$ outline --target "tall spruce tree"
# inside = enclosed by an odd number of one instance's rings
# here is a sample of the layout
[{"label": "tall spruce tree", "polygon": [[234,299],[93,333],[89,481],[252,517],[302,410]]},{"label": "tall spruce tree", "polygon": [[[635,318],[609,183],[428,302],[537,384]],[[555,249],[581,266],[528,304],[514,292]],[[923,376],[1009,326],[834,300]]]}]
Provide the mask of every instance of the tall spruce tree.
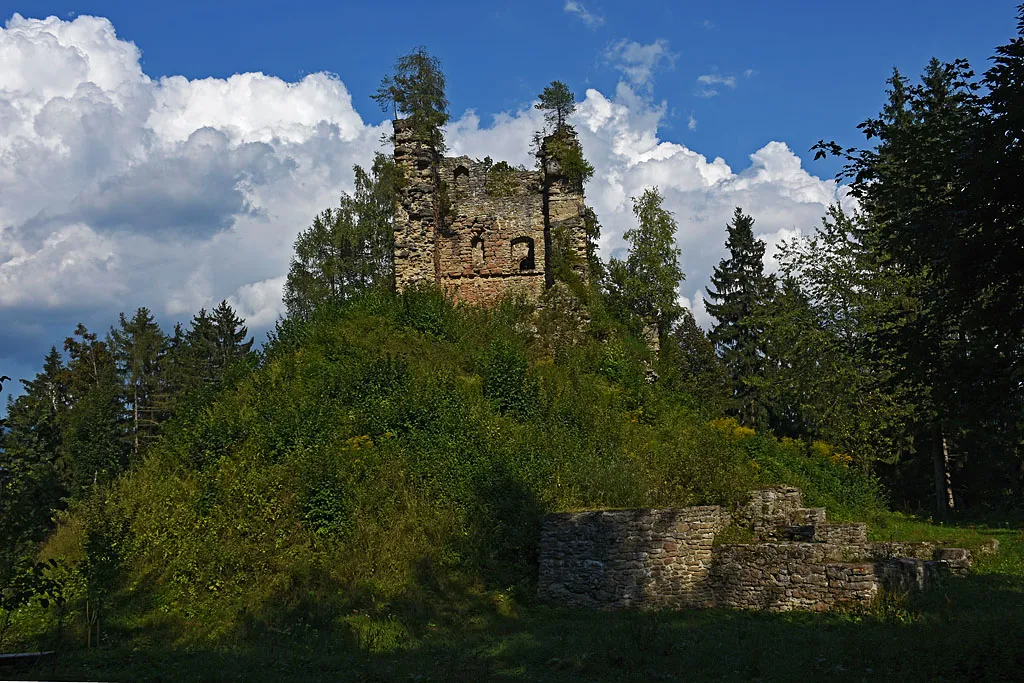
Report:
[{"label": "tall spruce tree", "polygon": [[[958,259],[952,263],[958,266],[951,277],[957,299],[982,312],[970,321],[983,321],[994,341],[1005,348],[1024,338],[1024,199],[1021,192],[1021,180],[1024,176],[1024,3],[1018,7],[1017,36],[1004,45],[997,47],[992,66],[984,75],[983,82],[988,89],[981,102],[987,114],[982,124],[979,144],[980,153],[970,156],[974,162],[966,176],[968,183],[967,197],[976,220],[954,245]],[[1024,378],[1024,371],[1018,364],[1016,375]],[[1024,354],[1018,354],[1017,363],[1024,363]]]},{"label": "tall spruce tree", "polygon": [[217,331],[212,317],[203,307],[192,319],[185,336],[188,352],[188,371],[193,387],[210,384],[216,380]]},{"label": "tall spruce tree", "polygon": [[9,400],[7,416],[0,431],[0,465],[5,481],[0,481],[5,490],[0,495],[4,532],[1,536],[5,543],[18,543],[20,539],[38,540],[48,527],[52,510],[61,506],[61,499],[68,494],[58,475],[57,458],[62,444],[61,419],[68,407],[67,370],[60,353],[54,346],[44,358],[42,370],[32,380],[21,380],[25,390],[23,394]]},{"label": "tall spruce tree", "polygon": [[754,219],[736,207],[732,222],[728,224],[726,246],[730,255],[716,266],[711,277],[712,287],[705,288],[711,300],[705,299],[706,309],[717,321],[711,332],[710,336],[729,371],[733,386],[732,412],[737,416],[742,424],[759,429],[768,428],[768,413],[762,383],[765,367],[764,331],[767,307],[773,296],[775,287],[774,278],[765,274],[763,260],[766,244],[753,236]]},{"label": "tall spruce tree", "polygon": [[250,353],[254,340],[250,337],[247,341],[248,331],[243,319],[239,318],[234,309],[224,300],[213,310],[212,317],[216,336],[215,371],[219,377],[233,365]]},{"label": "tall spruce tree", "polygon": [[58,459],[62,481],[73,497],[81,496],[95,484],[108,482],[127,466],[129,449],[123,437],[125,430],[124,409],[122,403],[123,386],[118,374],[115,361],[106,342],[100,340],[83,325],[79,323],[73,335],[65,339],[64,350],[68,353],[67,392],[69,408],[61,413],[61,447]]},{"label": "tall spruce tree", "polygon": [[175,323],[173,331],[166,339],[166,351],[162,358],[159,369],[163,392],[158,398],[158,408],[164,415],[173,415],[180,406],[185,396],[186,389],[190,386],[188,348],[184,327],[179,323]]}]

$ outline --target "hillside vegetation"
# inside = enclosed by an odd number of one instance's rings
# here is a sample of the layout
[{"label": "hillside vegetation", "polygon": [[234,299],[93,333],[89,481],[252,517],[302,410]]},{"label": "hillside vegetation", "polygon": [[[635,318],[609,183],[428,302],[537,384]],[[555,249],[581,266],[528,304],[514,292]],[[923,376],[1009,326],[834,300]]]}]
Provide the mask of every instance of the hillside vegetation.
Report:
[{"label": "hillside vegetation", "polygon": [[808,501],[842,517],[870,514],[881,506],[874,483],[821,443],[813,447],[754,434],[729,420],[710,420],[664,382],[649,382],[651,358],[644,344],[609,329],[552,351],[549,337],[532,335],[529,308],[509,301],[493,312],[455,307],[438,292],[424,289],[401,294],[373,293],[302,323],[282,324],[254,369],[238,368],[228,387],[183,411],[138,467],[69,514],[43,555],[79,561],[68,585],[80,587],[72,608],[81,610],[89,597],[123,623],[169,626],[186,641],[220,642],[254,627],[282,626],[295,620],[348,621],[357,631],[379,618],[403,632],[402,619],[447,599],[437,592],[450,585],[512,601],[531,600],[539,526],[544,513],[595,507],[672,506],[736,502],[753,486],[781,482],[803,485]]}]

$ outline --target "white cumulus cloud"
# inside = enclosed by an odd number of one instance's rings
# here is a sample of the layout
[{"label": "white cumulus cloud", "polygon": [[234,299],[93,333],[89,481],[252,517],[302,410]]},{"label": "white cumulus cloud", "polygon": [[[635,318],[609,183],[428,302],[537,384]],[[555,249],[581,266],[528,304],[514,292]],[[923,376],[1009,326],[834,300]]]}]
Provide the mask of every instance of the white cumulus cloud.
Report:
[{"label": "white cumulus cloud", "polygon": [[0,303],[10,315],[89,317],[89,312],[146,305],[165,315],[182,316],[231,296],[264,324],[281,311],[280,296],[271,302],[256,285],[283,276],[295,236],[317,211],[336,202],[338,194],[351,186],[351,166],[370,161],[383,128],[366,125],[353,107],[350,94],[337,76],[318,72],[293,83],[259,73],[244,73],[225,79],[148,78],[140,67],[141,52],[133,43],[120,39],[109,20],[97,17],[27,19],[15,14],[0,32],[0,194]]}]

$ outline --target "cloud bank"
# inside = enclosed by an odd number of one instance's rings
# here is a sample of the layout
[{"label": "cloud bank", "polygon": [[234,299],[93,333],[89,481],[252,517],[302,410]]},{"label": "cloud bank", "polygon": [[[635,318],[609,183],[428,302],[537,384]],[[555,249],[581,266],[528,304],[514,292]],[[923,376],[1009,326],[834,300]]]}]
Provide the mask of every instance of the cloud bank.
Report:
[{"label": "cloud bank", "polygon": [[[166,325],[228,298],[259,334],[282,312],[281,291],[295,237],[319,210],[335,204],[341,191],[351,190],[353,163],[368,164],[390,124],[367,125],[353,107],[351,96],[338,76],[318,72],[293,83],[259,73],[193,80],[175,76],[151,80],[141,69],[139,48],[118,37],[110,21],[94,17],[26,19],[14,14],[0,36],[0,194],[0,318],[8,322],[0,332],[0,360],[37,365],[46,347],[68,333],[79,320],[113,321],[117,311],[148,305]],[[574,121],[596,174],[586,193],[603,226],[603,256],[624,254],[623,232],[633,223],[630,198],[657,184],[679,223],[678,239],[687,276],[679,295],[706,325],[700,296],[712,268],[723,255],[724,227],[737,204],[757,218],[756,232],[770,241],[815,227],[828,204],[846,195],[834,182],[810,176],[784,142],[772,142],[750,154],[750,165],[741,171],[658,136],[667,109],[644,93],[654,68],[671,54],[660,41],[648,46],[621,44],[620,55],[633,69],[611,94],[588,89]],[[531,165],[528,141],[543,121],[530,102],[485,122],[469,111],[450,124],[448,138],[452,152]]]}]

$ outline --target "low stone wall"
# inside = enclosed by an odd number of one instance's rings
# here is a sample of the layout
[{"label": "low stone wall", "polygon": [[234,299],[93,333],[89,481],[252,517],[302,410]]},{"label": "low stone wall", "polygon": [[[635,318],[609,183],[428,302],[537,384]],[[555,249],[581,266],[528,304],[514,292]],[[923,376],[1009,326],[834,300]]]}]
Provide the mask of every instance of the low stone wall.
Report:
[{"label": "low stone wall", "polygon": [[591,607],[620,607],[643,606],[678,608],[711,606],[715,600],[709,581],[714,536],[730,521],[726,511],[716,506],[663,510],[651,509],[589,512],[548,516],[542,531],[539,571],[540,597],[570,606]]},{"label": "low stone wall", "polygon": [[767,609],[775,611],[805,610],[822,611],[840,602],[869,602],[879,590],[873,563],[844,563],[847,548],[823,543],[790,542],[786,543],[765,543],[721,546],[716,549],[712,577],[717,606],[750,609]]},{"label": "low stone wall", "polygon": [[931,542],[917,542],[913,543],[899,542],[878,542],[866,544],[866,555],[877,561],[903,560],[908,559],[920,561],[942,563],[951,574],[958,575],[967,575],[973,562],[973,555],[968,549],[939,546]]},{"label": "low stone wall", "polygon": [[[752,492],[751,501],[731,515],[722,507],[710,506],[679,509],[599,511],[552,515],[545,521],[540,542],[539,594],[542,599],[573,607],[615,608],[636,607],[670,608],[721,607],[749,609],[822,611],[843,603],[867,604],[882,590],[920,590],[947,573],[962,574],[969,569],[971,558],[967,550],[922,544],[868,543],[865,524],[827,524],[821,508],[803,508],[801,491],[788,486]],[[730,524],[751,528],[759,540],[752,543],[715,545],[715,536]]]}]

